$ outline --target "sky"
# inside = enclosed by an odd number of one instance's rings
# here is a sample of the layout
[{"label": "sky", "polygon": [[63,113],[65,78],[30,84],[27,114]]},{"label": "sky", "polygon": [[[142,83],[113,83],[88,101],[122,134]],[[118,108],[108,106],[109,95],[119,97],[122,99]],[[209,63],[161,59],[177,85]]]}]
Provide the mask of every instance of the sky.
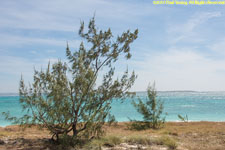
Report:
[{"label": "sky", "polygon": [[107,29],[110,27],[114,35],[116,36],[129,29],[133,31],[138,28],[139,32],[138,39],[132,43],[131,48],[132,57],[129,61],[122,58],[117,63],[116,76],[119,76],[127,66],[130,71],[134,70],[138,77],[131,91],[145,91],[149,83],[155,82],[157,90],[164,91],[183,90],[206,91],[225,91],[225,6],[219,5],[202,5],[204,6],[190,5],[186,6],[180,5],[153,5],[151,0],[56,0],[40,0],[36,1],[32,0],[0,0],[0,93],[18,92],[19,82],[22,73],[26,82],[32,82],[34,68],[38,70],[45,68],[49,60],[52,64],[60,59],[66,61],[65,53],[66,43],[68,42],[72,51],[77,50],[82,39],[77,35],[81,20],[87,25],[90,19],[95,15],[96,24],[99,29]]}]

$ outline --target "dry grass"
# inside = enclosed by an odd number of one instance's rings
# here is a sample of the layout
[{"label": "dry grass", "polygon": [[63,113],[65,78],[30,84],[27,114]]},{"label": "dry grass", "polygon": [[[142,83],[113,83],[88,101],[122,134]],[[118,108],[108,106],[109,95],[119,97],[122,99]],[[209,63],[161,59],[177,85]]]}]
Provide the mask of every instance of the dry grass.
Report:
[{"label": "dry grass", "polygon": [[[116,126],[105,126],[106,132],[106,136],[98,140],[94,140],[86,146],[93,149],[99,149],[99,147],[114,147],[117,145],[121,145],[124,143],[136,145],[142,145],[149,148],[154,147],[160,146],[167,147],[167,149],[190,150],[224,150],[225,144],[225,122],[191,122],[187,123],[179,122],[167,122],[164,128],[157,130],[149,129],[140,131],[128,130],[126,123],[120,123]],[[0,146],[0,150],[7,149],[32,149],[36,150],[41,149],[57,149],[49,143],[48,139],[51,138],[47,130],[39,130],[35,127],[29,128],[25,131],[21,130],[18,126],[8,126],[10,127],[0,128],[0,139],[6,141],[6,144]]]},{"label": "dry grass", "polygon": [[129,144],[145,145],[152,145],[153,143],[153,141],[150,137],[146,136],[137,135],[135,136],[130,136],[126,138],[125,138],[124,142],[128,143]]},{"label": "dry grass", "polygon": [[150,129],[141,131],[135,131],[127,130],[126,127],[125,123],[120,123],[119,122],[118,127],[112,127],[108,129],[107,130],[107,135],[118,135],[122,137],[137,136],[137,135],[146,136],[157,137],[168,136],[175,140],[178,144],[177,148],[179,149],[198,150],[224,150],[225,148],[225,122],[187,122],[189,123],[181,122],[167,122],[164,128],[157,130]]},{"label": "dry grass", "polygon": [[168,136],[163,136],[155,140],[155,144],[156,143],[160,145],[164,145],[168,147],[168,148],[173,150],[177,149],[177,145],[178,146],[176,141],[172,138]]},{"label": "dry grass", "polygon": [[99,139],[95,139],[91,141],[92,142],[86,144],[84,147],[84,149],[101,149],[101,147],[113,147],[120,144],[121,142],[122,144],[122,141],[120,137],[114,136],[106,136],[104,137]]}]

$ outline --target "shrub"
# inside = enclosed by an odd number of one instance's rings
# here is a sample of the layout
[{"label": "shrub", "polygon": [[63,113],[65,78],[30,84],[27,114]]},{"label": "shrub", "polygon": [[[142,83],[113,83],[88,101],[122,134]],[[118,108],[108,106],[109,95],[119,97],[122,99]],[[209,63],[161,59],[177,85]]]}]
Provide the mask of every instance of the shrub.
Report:
[{"label": "shrub", "polygon": [[160,137],[160,138],[156,140],[156,143],[160,145],[164,145],[170,148],[170,149],[174,149],[173,150],[177,148],[177,144],[176,141],[171,138],[167,136],[162,136],[164,137]]},{"label": "shrub", "polygon": [[125,142],[132,144],[148,145],[150,145],[152,144],[152,141],[149,137],[137,136],[130,136],[132,137],[127,137],[129,138],[125,139]]},{"label": "shrub", "polygon": [[[114,40],[110,27],[107,31],[99,30],[95,25],[95,20],[93,17],[89,23],[87,33],[84,29],[84,23],[81,23],[79,34],[84,41],[80,45],[79,49],[72,53],[67,43],[66,53],[69,64],[59,61],[51,66],[49,62],[47,71],[39,71],[35,70],[34,75],[34,82],[27,87],[25,84],[23,79],[21,79],[19,91],[20,97],[20,103],[26,113],[23,117],[20,118],[10,117],[9,114],[5,114],[7,120],[14,120],[14,123],[19,124],[31,125],[35,124],[48,129],[52,135],[52,140],[59,142],[60,139],[64,138],[68,139],[69,133],[72,132],[72,137],[73,141],[78,141],[81,139],[90,139],[101,136],[103,132],[102,127],[106,121],[110,113],[111,104],[114,99],[123,99],[126,97],[130,96],[129,90],[134,83],[136,76],[134,72],[129,76],[128,70],[125,71],[121,78],[114,79],[115,68],[113,65],[118,59],[120,55],[124,55],[126,59],[130,59],[131,55],[130,50],[130,44],[137,38],[138,30],[135,30],[133,33],[128,30]],[[102,76],[102,81],[97,87],[96,82],[100,75],[100,71],[104,69],[105,74]],[[84,48],[86,43],[88,48]]]},{"label": "shrub", "polygon": [[141,115],[142,113],[143,119],[143,121],[141,121],[131,120],[132,124],[130,125],[135,129],[139,129],[137,130],[151,128],[156,129],[162,127],[165,121],[165,117],[161,117],[161,116],[163,112],[163,103],[159,100],[157,98],[157,93],[155,89],[155,84],[151,85],[147,88],[147,92],[148,96],[146,99],[147,100],[138,99],[138,103],[137,104],[134,100],[133,103],[134,106]]}]

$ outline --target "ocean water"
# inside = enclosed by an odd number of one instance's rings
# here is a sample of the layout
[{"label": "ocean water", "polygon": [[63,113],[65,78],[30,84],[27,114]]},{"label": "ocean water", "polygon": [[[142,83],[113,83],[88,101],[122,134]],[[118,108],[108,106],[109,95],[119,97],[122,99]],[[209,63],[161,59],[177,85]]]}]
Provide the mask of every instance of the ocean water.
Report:
[{"label": "ocean water", "polygon": [[[225,121],[225,92],[158,92],[158,97],[164,104],[164,117],[166,114],[166,121],[179,121],[177,114],[183,115],[187,115],[189,120],[190,121]],[[131,119],[141,120],[142,116],[137,112],[131,103],[132,99],[127,99],[121,103],[121,101],[113,101],[112,106],[111,113],[115,115],[117,121],[121,122],[124,121],[129,121],[129,117]],[[17,95],[7,94],[0,94],[0,113],[9,111],[12,116],[18,117],[22,115],[21,108],[19,102],[19,98]],[[0,126],[10,125],[10,122],[4,120],[4,116],[0,115]],[[147,96],[145,92],[140,92],[136,95],[142,99],[146,99]]]}]

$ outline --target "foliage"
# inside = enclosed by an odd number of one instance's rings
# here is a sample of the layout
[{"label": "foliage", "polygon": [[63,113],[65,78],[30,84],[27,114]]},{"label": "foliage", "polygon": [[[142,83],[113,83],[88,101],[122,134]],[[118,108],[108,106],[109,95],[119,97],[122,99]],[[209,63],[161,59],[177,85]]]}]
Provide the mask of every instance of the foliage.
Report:
[{"label": "foliage", "polygon": [[[13,122],[28,125],[37,124],[48,129],[52,135],[53,140],[59,141],[60,137],[67,137],[68,139],[69,132],[72,132],[71,140],[75,141],[78,139],[91,139],[94,137],[99,137],[103,132],[102,127],[106,121],[110,113],[111,103],[114,99],[123,99],[131,94],[128,91],[134,83],[136,76],[134,72],[129,76],[128,70],[125,71],[121,78],[114,79],[114,74],[115,68],[113,65],[118,59],[121,54],[127,59],[131,59],[130,44],[137,38],[138,30],[131,32],[128,30],[116,38],[114,38],[110,28],[106,31],[100,30],[95,26],[95,18],[92,18],[89,23],[87,31],[85,33],[84,24],[82,21],[79,31],[79,35],[83,40],[80,45],[79,50],[73,51],[72,53],[67,43],[66,53],[69,63],[64,63],[59,60],[59,61],[51,66],[50,62],[46,71],[39,71],[35,70],[34,75],[34,82],[27,87],[25,84],[23,79],[21,79],[19,91],[20,97],[20,103],[26,113],[22,118],[9,117],[6,113],[6,119],[15,121]],[[101,70],[104,70],[101,84],[96,85],[96,82],[100,75]],[[87,48],[85,48],[85,43]]]},{"label": "foliage", "polygon": [[134,106],[141,115],[142,113],[143,119],[143,121],[130,120],[133,122],[131,126],[131,128],[138,129],[138,130],[143,129],[151,128],[155,129],[159,128],[163,125],[165,121],[165,117],[161,117],[161,116],[163,112],[163,103],[159,100],[157,98],[157,93],[155,89],[155,84],[151,85],[148,86],[147,91],[148,98],[145,100],[138,99],[138,103],[137,104],[134,100],[133,103]]},{"label": "foliage", "polygon": [[178,116],[178,118],[183,122],[188,122],[188,116],[187,115],[183,116],[182,117],[179,113]]}]

